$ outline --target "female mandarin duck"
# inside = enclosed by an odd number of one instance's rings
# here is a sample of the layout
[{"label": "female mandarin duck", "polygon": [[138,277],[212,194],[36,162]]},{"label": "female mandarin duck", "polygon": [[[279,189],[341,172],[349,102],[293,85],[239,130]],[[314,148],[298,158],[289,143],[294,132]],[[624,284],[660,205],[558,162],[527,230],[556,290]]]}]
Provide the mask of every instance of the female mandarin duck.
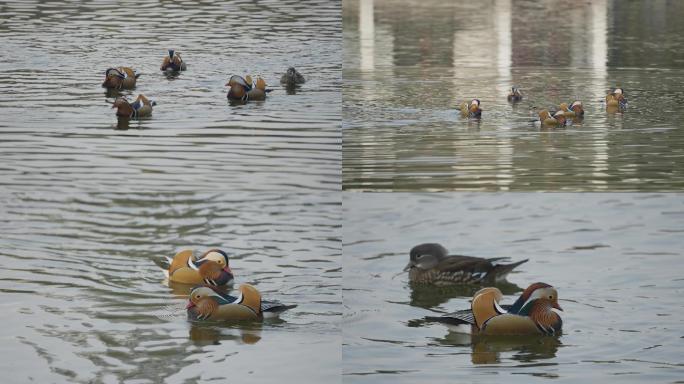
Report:
[{"label": "female mandarin duck", "polygon": [[627,102],[624,96],[624,92],[622,88],[616,88],[606,96],[606,106],[611,107],[626,108]]},{"label": "female mandarin duck", "polygon": [[256,85],[252,85],[251,76],[247,76],[247,79],[237,75],[233,75],[226,84],[230,89],[227,94],[227,98],[232,100],[247,101],[251,100],[260,101],[265,100],[267,93],[273,91],[266,88],[266,82],[260,77],[257,78]]},{"label": "female mandarin duck", "polygon": [[131,89],[135,87],[137,78],[141,75],[131,68],[127,67],[119,67],[117,68],[110,68],[105,71],[105,79],[102,85],[103,87],[117,89]]},{"label": "female mandarin duck", "polygon": [[182,59],[179,53],[172,49],[168,49],[168,56],[164,56],[163,62],[159,70],[166,71],[185,71],[187,67],[185,63]]},{"label": "female mandarin duck", "polygon": [[476,99],[472,99],[470,103],[465,102],[461,103],[460,107],[462,116],[472,118],[480,118],[482,113],[482,109],[480,107],[480,100]]},{"label": "female mandarin duck", "polygon": [[176,254],[173,259],[167,258],[169,265],[168,271],[164,271],[170,281],[185,284],[206,284],[214,286],[224,286],[233,283],[234,276],[229,266],[229,259],[227,253],[219,249],[212,249],[202,254],[199,258],[195,258],[192,250],[184,250]]},{"label": "female mandarin duck", "polygon": [[303,75],[302,75],[293,67],[289,67],[286,72],[281,76],[280,83],[288,87],[294,87],[305,83],[305,79]]},{"label": "female mandarin duck", "polygon": [[156,102],[148,100],[144,95],[140,94],[134,103],[130,103],[125,97],[118,97],[113,104],[112,108],[117,108],[116,116],[134,118],[151,116],[152,112],[152,108],[156,103]]},{"label": "female mandarin duck", "polygon": [[523,96],[519,89],[517,87],[513,86],[510,93],[508,94],[507,99],[510,102],[518,102],[522,100]]},{"label": "female mandarin duck", "polygon": [[498,304],[503,296],[497,288],[490,287],[482,289],[475,294],[472,301],[470,310],[462,310],[438,317],[425,317],[430,321],[436,321],[446,324],[452,331],[464,333],[495,335],[555,335],[560,334],[562,327],[562,319],[553,309],[562,310],[558,303],[558,295],[556,289],[545,283],[538,282],[529,286],[508,310]]},{"label": "female mandarin duck", "polygon": [[564,126],[567,120],[562,110],[557,111],[553,115],[547,110],[543,110],[538,113],[539,117],[539,122],[544,126]]},{"label": "female mandarin duck", "polygon": [[425,283],[439,285],[462,284],[477,284],[485,282],[497,282],[505,280],[506,276],[516,267],[528,261],[527,259],[511,264],[493,264],[499,260],[508,259],[507,257],[493,258],[488,259],[476,257],[456,255],[448,255],[448,250],[438,243],[425,243],[413,247],[410,252],[410,260],[404,270],[409,272],[409,281],[416,283]]},{"label": "female mandarin duck", "polygon": [[566,118],[581,117],[585,114],[583,108],[581,101],[574,101],[569,107],[567,103],[561,103],[559,107],[562,112]]},{"label": "female mandarin duck", "polygon": [[194,288],[190,293],[187,309],[188,317],[192,320],[260,320],[266,318],[276,317],[283,312],[296,307],[296,305],[285,305],[278,302],[270,301],[262,301],[261,295],[257,289],[248,284],[244,284],[239,287],[240,294],[236,297],[234,297],[210,287],[204,286]]}]

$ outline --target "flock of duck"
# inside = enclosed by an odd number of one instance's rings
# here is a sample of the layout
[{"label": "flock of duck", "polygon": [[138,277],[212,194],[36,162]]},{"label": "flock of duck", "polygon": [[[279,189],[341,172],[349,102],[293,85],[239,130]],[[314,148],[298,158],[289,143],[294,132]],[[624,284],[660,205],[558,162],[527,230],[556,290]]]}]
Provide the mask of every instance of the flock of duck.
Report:
[{"label": "flock of duck", "polygon": [[[543,126],[551,127],[558,126],[565,126],[572,120],[576,122],[584,118],[584,109],[581,101],[576,100],[571,103],[560,103],[555,111],[547,109],[542,109],[537,112],[538,118],[536,122]],[[605,97],[606,110],[611,113],[624,110],[628,104],[622,88],[613,88]],[[464,117],[475,118],[481,118],[482,114],[482,110],[479,99],[473,99],[469,102],[463,102],[460,106],[461,115]],[[513,86],[506,99],[513,104],[522,101],[523,96],[519,88]]]},{"label": "flock of duck", "polygon": [[[266,99],[266,95],[273,90],[267,88],[266,81],[258,75],[254,83],[250,75],[244,76],[233,75],[226,84],[229,88],[227,95],[228,100],[243,102],[252,101],[262,101]],[[122,96],[116,98],[112,107],[117,109],[116,115],[120,117],[135,118],[151,116],[155,102],[148,99],[143,94],[139,94],[136,100],[132,103]],[[141,74],[129,67],[108,68],[105,72],[105,79],[101,85],[108,89],[118,90],[135,88],[137,81]],[[168,55],[164,57],[160,70],[171,73],[184,71],[188,68],[180,53],[173,49],[168,49]],[[305,83],[305,78],[293,67],[289,67],[280,80],[281,84],[289,88],[297,87]]]},{"label": "flock of duck", "polygon": [[166,258],[168,265],[165,274],[170,284],[194,285],[189,294],[189,298],[186,309],[189,320],[231,321],[240,320],[259,320],[276,317],[286,310],[296,307],[296,305],[285,305],[275,301],[262,300],[261,294],[256,288],[249,284],[240,285],[237,296],[231,296],[226,291],[233,285],[234,276],[229,264],[229,257],[227,253],[219,249],[211,249],[199,256],[195,256],[192,250],[184,250],[179,252],[172,258]]},{"label": "flock of duck", "polygon": [[[492,335],[559,335],[562,330],[562,319],[553,309],[562,310],[558,302],[558,291],[549,284],[537,282],[528,286],[512,305],[502,305],[503,294],[498,288],[489,286],[481,289],[474,294],[470,308],[460,310],[440,316],[426,316],[425,321],[444,323],[452,331],[462,333]],[[473,284],[484,285],[504,281],[508,273],[518,266],[528,261],[527,259],[510,264],[501,264],[497,262],[507,258],[483,258],[448,254],[447,248],[435,243],[427,243],[414,246],[410,252],[410,260],[404,271],[409,271],[409,279],[412,283],[442,286],[453,284]]]}]

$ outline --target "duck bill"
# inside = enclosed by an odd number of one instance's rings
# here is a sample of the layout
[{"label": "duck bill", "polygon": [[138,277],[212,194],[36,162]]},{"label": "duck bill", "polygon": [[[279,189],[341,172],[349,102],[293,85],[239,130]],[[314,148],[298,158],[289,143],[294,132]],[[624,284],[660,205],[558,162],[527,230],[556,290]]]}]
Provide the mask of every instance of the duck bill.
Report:
[{"label": "duck bill", "polygon": [[563,310],[558,303],[559,302],[554,302],[552,306],[552,307],[561,311],[563,311]]},{"label": "duck bill", "polygon": [[189,301],[187,305],[186,306],[186,310],[190,309],[196,306],[192,301]]},{"label": "duck bill", "polygon": [[229,266],[225,266],[227,267],[223,268],[223,271],[231,275],[232,277],[232,274],[233,276],[232,271]]},{"label": "duck bill", "polygon": [[408,271],[416,265],[411,261],[410,261],[403,270],[404,272]]}]

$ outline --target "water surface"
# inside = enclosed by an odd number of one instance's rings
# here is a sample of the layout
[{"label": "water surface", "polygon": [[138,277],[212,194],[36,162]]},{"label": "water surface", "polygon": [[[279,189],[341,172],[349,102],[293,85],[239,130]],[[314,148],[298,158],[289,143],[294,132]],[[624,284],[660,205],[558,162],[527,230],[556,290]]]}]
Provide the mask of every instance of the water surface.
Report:
[{"label": "water surface", "polygon": [[[471,2],[351,0],[344,4],[343,189],[350,190],[404,191],[463,190],[557,190],[580,191],[622,190],[681,190],[684,185],[684,113],[680,107],[684,85],[684,29],[678,21],[684,13],[682,4],[663,1],[595,1],[589,2],[502,0],[475,3]],[[582,100],[586,111],[585,119],[565,128],[542,128],[532,123],[538,110],[557,108],[558,103]],[[602,101],[610,87],[623,86],[630,104],[625,112],[607,112]],[[484,112],[481,120],[462,118],[458,112],[460,102],[480,98]],[[505,98],[513,84],[521,88],[526,98],[512,106]]]},{"label": "water surface", "polygon": [[[323,1],[212,2],[97,1],[68,5],[33,1],[0,3],[0,169],[0,303],[4,331],[0,351],[3,382],[154,383],[185,383],[229,380],[244,383],[287,381],[320,383],[340,381],[341,248],[340,229],[340,96],[341,76],[339,3]],[[249,324],[192,324],[185,319],[185,291],[166,286],[157,261],[187,247],[201,251],[217,246],[231,253],[237,283],[253,283],[266,298],[299,305],[277,321]],[[115,96],[100,87],[106,67],[129,65],[143,73],[135,90],[121,93],[133,99],[139,92],[158,102],[151,119],[119,121],[110,107]],[[233,74],[261,74],[274,90],[265,102],[237,105],[227,103],[225,82]],[[158,70],[167,48],[176,48],[188,64],[188,71],[168,78]],[[291,91],[279,86],[279,77],[290,66],[295,66],[308,78],[305,86]],[[317,369],[301,369],[315,360]]]},{"label": "water surface", "polygon": [[[679,383],[684,372],[684,303],[684,280],[681,275],[684,223],[684,195],[627,194],[540,194],[536,193],[466,194],[348,194],[344,195],[344,259],[343,376],[348,383],[483,382],[531,383],[559,379],[564,382]],[[508,276],[509,284],[501,286],[505,296],[504,303],[512,303],[521,289],[538,280],[558,287],[564,329],[561,337],[504,337],[476,338],[451,332],[441,324],[425,324],[423,317],[469,307],[469,300],[479,287],[439,288],[409,285],[407,273],[402,273],[411,247],[422,242],[440,242],[453,253],[484,257],[509,257],[513,260],[531,259]]]},{"label": "water surface", "polygon": [[[0,182],[3,186],[27,188],[48,185],[58,188],[73,183],[100,190],[124,183],[146,188],[194,190],[198,188],[253,190],[340,190],[340,122],[341,52],[341,40],[340,3],[322,1],[224,2],[178,2],[166,3],[135,1],[129,2],[89,2],[75,7],[36,2],[4,2],[0,7],[0,71],[4,72],[0,82]],[[135,90],[121,92],[133,100],[140,92],[158,103],[150,120],[119,121],[110,107],[115,96],[100,87],[107,67],[129,66],[142,72]],[[266,101],[233,106],[227,102],[225,84],[232,74],[263,76],[273,90]],[[188,70],[175,77],[166,77],[159,69],[167,48],[175,48],[187,62]],[[306,76],[307,84],[291,92],[279,84],[280,75],[290,66],[295,66]]]}]

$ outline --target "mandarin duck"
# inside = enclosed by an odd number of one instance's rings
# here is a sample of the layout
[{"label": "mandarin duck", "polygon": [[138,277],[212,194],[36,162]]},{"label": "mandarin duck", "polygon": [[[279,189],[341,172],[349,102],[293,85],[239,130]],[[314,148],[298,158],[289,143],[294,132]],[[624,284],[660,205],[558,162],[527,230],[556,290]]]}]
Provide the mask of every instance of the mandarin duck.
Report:
[{"label": "mandarin duck", "polygon": [[409,272],[409,280],[414,283],[422,283],[440,285],[463,284],[480,284],[486,282],[499,282],[505,280],[506,276],[516,267],[528,261],[528,259],[509,264],[495,264],[496,261],[507,259],[507,257],[491,258],[487,259],[476,257],[456,255],[448,255],[448,250],[438,243],[425,243],[413,247],[410,251],[410,261],[403,270]]},{"label": "mandarin duck", "polygon": [[164,56],[163,62],[159,70],[166,71],[184,71],[188,68],[185,63],[182,59],[179,53],[172,49],[168,49],[168,56]]},{"label": "mandarin duck", "polygon": [[519,89],[517,87],[513,86],[506,99],[510,102],[518,102],[522,100],[523,96]]},{"label": "mandarin duck", "polygon": [[280,83],[288,87],[292,87],[303,84],[305,83],[305,79],[303,75],[297,71],[294,67],[289,67],[285,73],[281,76]]},{"label": "mandarin duck", "polygon": [[273,90],[268,89],[267,91],[265,81],[260,77],[258,77],[256,85],[253,85],[251,81],[251,76],[247,76],[247,79],[237,75],[233,75],[225,85],[230,87],[227,96],[227,98],[231,100],[248,101],[250,100],[261,101],[265,100],[267,94]]},{"label": "mandarin duck", "polygon": [[605,98],[607,107],[617,107],[621,109],[625,108],[627,104],[624,94],[623,88],[616,88],[610,92]]},{"label": "mandarin duck", "polygon": [[215,286],[225,286],[233,283],[234,277],[232,271],[229,266],[229,259],[227,253],[219,249],[211,249],[197,258],[193,254],[193,250],[184,250],[177,253],[173,259],[166,257],[169,264],[168,271],[164,271],[169,281],[184,284],[205,284]]},{"label": "mandarin duck", "polygon": [[480,100],[476,99],[472,99],[470,103],[464,102],[460,105],[461,114],[463,117],[476,118],[480,118],[482,113],[482,109],[480,107]]},{"label": "mandarin duck", "polygon": [[131,103],[124,97],[118,97],[113,104],[111,108],[117,108],[116,115],[122,117],[132,118],[147,117],[152,115],[152,107],[157,103],[149,100],[143,95],[139,94],[135,102]]},{"label": "mandarin duck", "polygon": [[571,117],[583,117],[584,113],[582,102],[576,100],[570,104],[570,106],[566,103],[560,103],[559,108],[563,113],[566,118]]},{"label": "mandarin duck", "polygon": [[115,68],[110,68],[105,71],[105,79],[101,86],[106,88],[119,89],[131,89],[135,87],[137,78],[141,75],[129,67],[119,67]]},{"label": "mandarin duck", "polygon": [[425,317],[429,321],[435,321],[445,324],[450,330],[461,333],[496,335],[555,335],[560,334],[562,327],[562,319],[553,309],[562,310],[558,303],[558,295],[555,288],[545,283],[538,282],[531,285],[525,290],[512,306],[500,306],[499,302],[503,296],[497,288],[492,287],[484,288],[476,293],[471,302],[471,308],[436,317]]},{"label": "mandarin duck", "polygon": [[539,121],[542,126],[564,126],[567,120],[562,110],[553,113],[553,115],[547,110],[543,110],[538,113]]},{"label": "mandarin duck", "polygon": [[296,305],[286,305],[273,301],[263,301],[260,292],[255,288],[248,284],[242,284],[238,289],[240,293],[237,297],[231,296],[212,287],[202,286],[194,288],[190,293],[187,309],[188,317],[192,320],[260,320],[266,318],[271,318],[279,316],[282,312],[296,307]]}]

